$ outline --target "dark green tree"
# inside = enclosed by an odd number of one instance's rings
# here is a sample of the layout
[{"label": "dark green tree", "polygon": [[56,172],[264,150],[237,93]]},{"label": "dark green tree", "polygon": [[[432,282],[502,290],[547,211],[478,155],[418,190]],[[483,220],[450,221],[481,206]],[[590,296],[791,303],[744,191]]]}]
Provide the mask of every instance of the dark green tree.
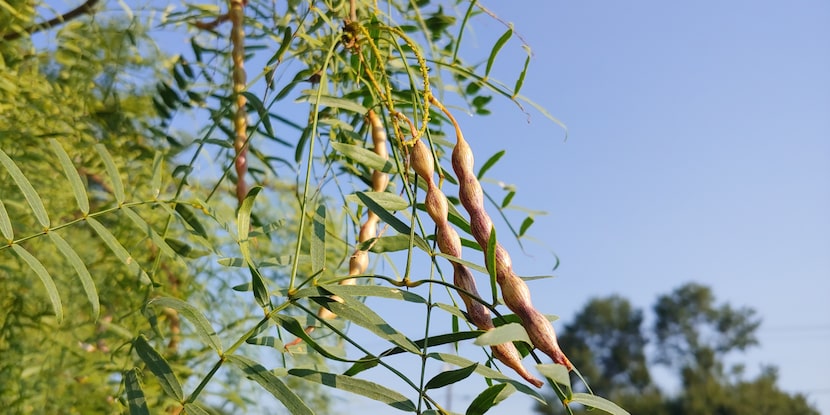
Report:
[{"label": "dark green tree", "polygon": [[[758,344],[756,332],[761,323],[755,311],[746,307],[736,308],[727,303],[718,303],[711,288],[691,282],[657,298],[653,310],[656,322],[647,333],[643,327],[644,313],[619,296],[591,299],[564,328],[562,343],[571,352],[571,358],[597,394],[609,397],[634,414],[686,415],[701,414],[742,415],[759,414],[818,414],[802,394],[789,394],[778,388],[776,368],[768,367],[755,379],[743,379],[741,365],[726,366],[726,358]],[[668,395],[652,382],[650,371],[656,364],[670,367],[681,382],[681,390],[675,395]],[[554,403],[549,406],[537,406],[537,412],[545,414],[560,414],[561,406]],[[650,342],[654,345],[654,355],[647,355],[645,345]]]}]

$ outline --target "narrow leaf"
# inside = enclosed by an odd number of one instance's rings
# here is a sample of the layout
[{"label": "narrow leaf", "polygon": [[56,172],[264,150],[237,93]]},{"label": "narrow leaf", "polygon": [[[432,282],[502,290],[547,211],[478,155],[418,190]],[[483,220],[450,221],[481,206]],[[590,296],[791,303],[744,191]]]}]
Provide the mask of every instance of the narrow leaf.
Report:
[{"label": "narrow leaf", "polygon": [[[389,225],[398,232],[405,235],[410,235],[412,229],[381,206],[368,194],[374,192],[359,192],[355,194],[368,209],[377,214],[379,218]],[[429,252],[428,244],[418,235],[414,235],[415,239],[414,244]]]},{"label": "narrow leaf", "polygon": [[177,203],[175,206],[175,210],[182,218],[192,228],[195,233],[204,238],[208,238],[206,230],[192,210],[185,204],[181,203]]},{"label": "narrow leaf", "polygon": [[319,203],[313,216],[312,233],[310,252],[312,269],[312,273],[316,273],[320,271],[325,267],[326,251],[325,241],[326,235],[326,207],[324,203]]},{"label": "narrow leaf", "polygon": [[44,229],[50,228],[50,220],[40,197],[31,184],[18,167],[8,156],[3,150],[0,150],[0,162],[10,174],[17,185],[20,189],[32,210],[37,220]]},{"label": "narrow leaf", "polygon": [[486,267],[489,273],[492,296],[492,304],[498,304],[497,274],[496,263],[496,250],[498,245],[496,237],[496,231],[494,226],[491,226],[491,232],[486,246],[485,259]]},{"label": "narrow leaf", "polygon": [[249,268],[251,274],[253,291],[255,298],[260,307],[266,307],[270,302],[270,297],[266,286],[265,281],[253,260],[249,249],[250,241],[248,238],[251,226],[251,213],[256,197],[262,189],[259,185],[251,188],[240,206],[237,218],[237,231],[239,239],[240,252]]},{"label": "narrow leaf", "polygon": [[245,342],[253,345],[265,346],[273,348],[282,351],[285,347],[284,343],[278,338],[273,336],[262,336],[264,337],[250,338]]},{"label": "narrow leaf", "polygon": [[424,298],[414,292],[392,287],[365,285],[324,285],[317,288],[321,291],[325,291],[332,292],[328,288],[332,288],[339,294],[356,297],[375,297],[399,300],[421,304],[426,304],[427,302]]},{"label": "narrow leaf", "polygon": [[516,97],[519,93],[523,85],[529,67],[531,56],[529,53],[525,60],[523,68],[515,84],[513,91],[513,97]]},{"label": "narrow leaf", "polygon": [[[405,200],[396,194],[387,192],[357,192],[368,198],[387,211],[398,211],[403,210],[409,207],[409,203]],[[345,196],[347,201],[364,204],[359,194]]]},{"label": "narrow leaf", "polygon": [[482,392],[474,399],[466,410],[465,415],[482,415],[501,401],[514,392],[517,389],[506,383],[501,383],[490,386]]},{"label": "narrow leaf", "polygon": [[509,40],[513,32],[511,27],[499,38],[493,47],[487,62],[485,73],[485,77],[489,76],[491,69],[496,57],[500,50],[506,43]]},{"label": "narrow leaf", "polygon": [[601,410],[613,415],[631,415],[626,411],[614,403],[598,396],[585,393],[574,393],[571,400],[586,406]]},{"label": "narrow leaf", "polygon": [[[487,378],[501,382],[508,383],[519,391],[542,403],[546,403],[545,398],[534,388],[530,387],[523,381],[515,380],[500,372],[484,365],[478,365],[475,372]],[[472,364],[473,362],[457,355],[444,353],[428,353],[428,357],[434,359],[461,367],[466,367]]]},{"label": "narrow leaf", "polygon": [[247,99],[249,105],[253,106],[257,113],[265,128],[268,135],[273,136],[275,135],[271,122],[270,117],[267,111],[259,97],[255,94],[249,91],[243,91],[242,93]]},{"label": "narrow leaf", "polygon": [[529,215],[522,223],[520,227],[519,234],[519,236],[523,236],[531,225],[533,224],[535,220],[531,217]]},{"label": "narrow leaf", "polygon": [[570,376],[568,370],[565,366],[557,364],[539,364],[535,366],[539,372],[544,376],[551,379],[555,382],[570,388]]},{"label": "narrow leaf", "polygon": [[196,334],[201,338],[204,343],[212,348],[220,355],[223,353],[222,346],[217,334],[205,316],[193,306],[181,300],[168,297],[162,297],[151,300],[147,305],[165,307],[173,308],[193,324]]},{"label": "narrow leaf", "polygon": [[471,365],[463,368],[445,371],[435,376],[426,383],[424,387],[426,389],[437,389],[460,381],[470,376],[476,369],[478,365],[476,362]]},{"label": "narrow leaf", "polygon": [[360,326],[370,331],[376,335],[393,343],[412,353],[419,354],[420,350],[412,341],[393,327],[369,307],[362,302],[349,295],[344,291],[339,289],[343,286],[326,286],[327,291],[340,297],[341,302],[325,298],[328,302],[321,304],[340,317],[347,319]]},{"label": "narrow leaf", "polygon": [[108,175],[110,179],[116,200],[119,205],[123,204],[125,198],[124,187],[119,173],[114,161],[104,145],[99,143],[94,146],[96,150],[103,161]]},{"label": "narrow leaf", "polygon": [[98,294],[92,277],[82,260],[69,244],[56,232],[53,231],[48,233],[49,237],[59,250],[69,262],[75,271],[81,281],[82,287],[92,308],[93,319],[97,320],[100,314],[100,306]]},{"label": "narrow leaf", "polygon": [[85,215],[89,213],[89,203],[84,184],[77,170],[62,146],[56,139],[53,138],[49,140],[53,150],[57,156],[60,163],[69,182],[81,212]]},{"label": "narrow leaf", "polygon": [[160,250],[164,254],[172,258],[177,258],[176,253],[160,235],[145,221],[134,211],[130,207],[126,207],[121,210],[145,235],[147,235]]},{"label": "narrow leaf", "polygon": [[125,372],[125,386],[130,415],[150,415],[150,413],[146,403],[146,399],[137,374],[138,369],[133,369]]},{"label": "narrow leaf", "polygon": [[363,115],[368,113],[368,109],[357,102],[353,100],[330,96],[322,95],[317,101],[316,96],[303,95],[294,102],[308,102],[313,104],[317,103],[320,107],[327,106],[325,107],[337,108]]},{"label": "narrow leaf", "polygon": [[61,323],[63,319],[63,313],[61,301],[58,290],[52,278],[40,261],[18,244],[13,244],[12,248],[29,266],[39,278],[45,287],[58,323]]},{"label": "narrow leaf", "polygon": [[86,219],[87,223],[91,226],[115,255],[121,261],[126,265],[128,270],[134,275],[139,276],[141,282],[147,284],[152,282],[147,274],[131,256],[127,250],[120,244],[113,234],[108,231],[102,224],[92,217],[87,217]]},{"label": "narrow leaf", "polygon": [[336,142],[332,142],[331,145],[334,150],[342,154],[352,160],[365,166],[370,169],[381,171],[387,173],[393,173],[397,172],[396,166],[390,161],[380,156],[373,151],[360,146]]},{"label": "narrow leaf", "polygon": [[14,240],[14,236],[13,229],[10,219],[4,204],[0,198],[0,232],[9,244]]},{"label": "narrow leaf", "polygon": [[293,376],[355,394],[363,396],[386,404],[402,411],[411,412],[415,412],[417,408],[414,403],[403,395],[393,390],[379,384],[372,382],[347,376],[307,369],[289,369],[288,373]]},{"label": "narrow leaf", "polygon": [[169,396],[174,398],[178,401],[182,401],[184,397],[181,386],[167,361],[149,344],[144,336],[140,335],[133,343],[136,351],[138,355],[156,377],[163,391]]},{"label": "narrow leaf", "polygon": [[261,365],[245,357],[234,355],[226,356],[227,361],[235,366],[239,369],[249,378],[256,382],[277,399],[288,409],[291,414],[297,415],[314,413],[304,402],[275,375]]},{"label": "narrow leaf", "polygon": [[213,415],[209,412],[203,408],[199,405],[195,403],[188,402],[184,404],[184,410],[185,414],[192,415]]},{"label": "narrow leaf", "polygon": [[162,176],[164,155],[159,151],[157,151],[154,156],[152,168],[153,173],[151,181],[151,189],[153,198],[159,198],[162,182]]},{"label": "narrow leaf", "polygon": [[296,318],[279,314],[273,314],[271,317],[274,321],[284,329],[293,335],[303,340],[303,342],[325,357],[337,361],[350,362],[350,360],[344,358],[336,355],[330,352],[324,347],[318,343],[305,332],[305,327],[298,322]]},{"label": "narrow leaf", "polygon": [[515,323],[508,323],[500,326],[486,332],[480,336],[475,340],[474,344],[478,346],[494,345],[516,341],[521,341],[528,344],[532,344],[528,336],[526,331],[521,324]]},{"label": "narrow leaf", "polygon": [[481,179],[489,169],[499,161],[505,153],[505,150],[501,150],[489,158],[481,167],[477,176],[478,179]]}]

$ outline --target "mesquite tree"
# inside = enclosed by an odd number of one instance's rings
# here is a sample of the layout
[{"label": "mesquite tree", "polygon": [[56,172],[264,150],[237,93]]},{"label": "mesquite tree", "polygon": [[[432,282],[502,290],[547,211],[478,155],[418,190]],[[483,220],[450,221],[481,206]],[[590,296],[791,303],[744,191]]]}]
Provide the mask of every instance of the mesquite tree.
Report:
[{"label": "mesquite tree", "polygon": [[[25,374],[37,349],[82,356],[51,365],[52,373],[83,371],[96,375],[97,401],[55,404],[85,411],[146,413],[151,409],[175,413],[238,412],[257,400],[238,396],[257,391],[239,384],[259,386],[292,413],[329,412],[314,388],[334,388],[384,403],[399,411],[449,414],[437,391],[458,382],[479,377],[480,394],[466,405],[468,413],[483,413],[516,391],[543,401],[538,388],[552,388],[566,407],[573,401],[614,413],[626,413],[601,397],[571,391],[568,371],[576,371],[559,346],[550,319],[534,307],[527,283],[518,275],[488,213],[507,207],[514,195],[488,208],[479,178],[499,157],[474,165],[475,138],[466,140],[449,104],[483,115],[493,94],[515,102],[521,111],[529,102],[520,95],[530,56],[511,87],[489,78],[497,55],[514,34],[509,25],[492,47],[483,69],[463,61],[462,36],[476,18],[499,19],[476,2],[454,4],[464,13],[453,17],[427,1],[378,3],[366,1],[282,2],[231,0],[227,3],[170,5],[162,10],[129,9],[129,4],[103,5],[91,0],[57,18],[39,17],[27,2],[3,7],[3,88],[6,114],[2,119],[0,223],[4,292],[38,286],[8,303],[16,305],[4,321],[2,348],[14,343],[21,361],[4,363],[4,373],[21,377],[18,387],[3,396],[4,402],[27,413],[33,406]],[[367,299],[389,299],[412,311],[405,325]],[[71,95],[57,112],[34,85]],[[482,356],[461,355],[471,343],[489,347]],[[473,270],[491,291],[490,298],[480,295]],[[533,221],[528,217],[513,235],[520,238]],[[120,53],[125,50],[139,56],[154,53],[154,59],[132,59]],[[532,359],[546,383],[524,366]],[[402,384],[397,390],[383,385],[390,376]],[[129,118],[135,112],[134,97],[140,97],[141,117]],[[188,50],[167,50],[169,44],[188,44]],[[59,352],[47,347],[56,338],[63,342]],[[89,365],[89,353],[108,364]],[[50,401],[36,376],[41,401]],[[58,39],[57,51],[41,39]],[[34,333],[43,345],[23,340]],[[27,83],[20,73],[32,75],[38,83]],[[32,68],[32,57],[48,63]],[[104,36],[107,27],[122,36]]]}]

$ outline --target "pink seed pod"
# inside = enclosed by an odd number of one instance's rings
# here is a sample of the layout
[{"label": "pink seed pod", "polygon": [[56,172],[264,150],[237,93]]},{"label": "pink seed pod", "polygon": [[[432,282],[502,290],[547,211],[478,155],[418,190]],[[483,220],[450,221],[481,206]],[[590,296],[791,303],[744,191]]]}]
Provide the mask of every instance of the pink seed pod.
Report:
[{"label": "pink seed pod", "polygon": [[[431,153],[423,141],[417,140],[410,151],[410,164],[415,172],[427,183],[427,193],[425,203],[426,211],[436,224],[436,239],[439,249],[444,253],[461,259],[462,249],[460,238],[455,230],[448,222],[448,203],[445,195],[436,185],[433,178],[434,172],[434,160]],[[492,346],[493,356],[500,361],[517,372],[521,377],[537,387],[541,387],[543,383],[528,372],[521,362],[521,357],[518,351],[511,342]],[[463,292],[459,292],[471,322],[480,329],[486,331],[494,328],[490,315],[489,309]],[[467,267],[457,262],[452,262],[454,273],[454,284],[465,291],[478,297],[475,279]]]},{"label": "pink seed pod", "polygon": [[[573,366],[559,347],[555,332],[549,321],[537,310],[533,307],[529,289],[524,281],[516,275],[512,268],[512,262],[508,252],[498,243],[496,247],[495,270],[497,282],[501,288],[504,302],[520,319],[534,347],[546,354],[556,363],[563,365],[570,370]],[[483,192],[479,182],[474,172],[474,157],[471,149],[464,137],[457,122],[449,111],[434,97],[430,97],[432,103],[442,110],[450,119],[456,130],[457,142],[452,154],[452,164],[459,183],[459,199],[470,216],[471,233],[483,250],[487,249],[493,224],[484,207]]]}]

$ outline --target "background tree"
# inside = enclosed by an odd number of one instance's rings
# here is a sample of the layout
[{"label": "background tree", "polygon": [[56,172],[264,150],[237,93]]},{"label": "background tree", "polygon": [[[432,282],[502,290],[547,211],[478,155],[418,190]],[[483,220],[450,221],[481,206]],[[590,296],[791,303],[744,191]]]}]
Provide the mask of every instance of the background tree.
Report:
[{"label": "background tree", "polygon": [[[592,299],[576,315],[561,336],[564,347],[571,351],[571,358],[598,394],[610,397],[632,413],[686,415],[706,413],[729,414],[819,414],[808,403],[804,395],[783,393],[776,384],[777,376],[774,367],[766,367],[755,379],[743,379],[743,365],[728,363],[736,353],[758,344],[756,332],[761,323],[754,310],[744,307],[737,309],[727,303],[718,304],[710,287],[689,283],[658,297],[653,308],[655,322],[650,332],[643,329],[644,314],[620,296]],[[677,393],[666,392],[653,382],[649,369],[658,365],[669,366],[679,379],[681,387]],[[551,406],[538,406],[537,412],[549,414],[562,413]],[[647,354],[649,341],[654,344],[653,353]]]}]

